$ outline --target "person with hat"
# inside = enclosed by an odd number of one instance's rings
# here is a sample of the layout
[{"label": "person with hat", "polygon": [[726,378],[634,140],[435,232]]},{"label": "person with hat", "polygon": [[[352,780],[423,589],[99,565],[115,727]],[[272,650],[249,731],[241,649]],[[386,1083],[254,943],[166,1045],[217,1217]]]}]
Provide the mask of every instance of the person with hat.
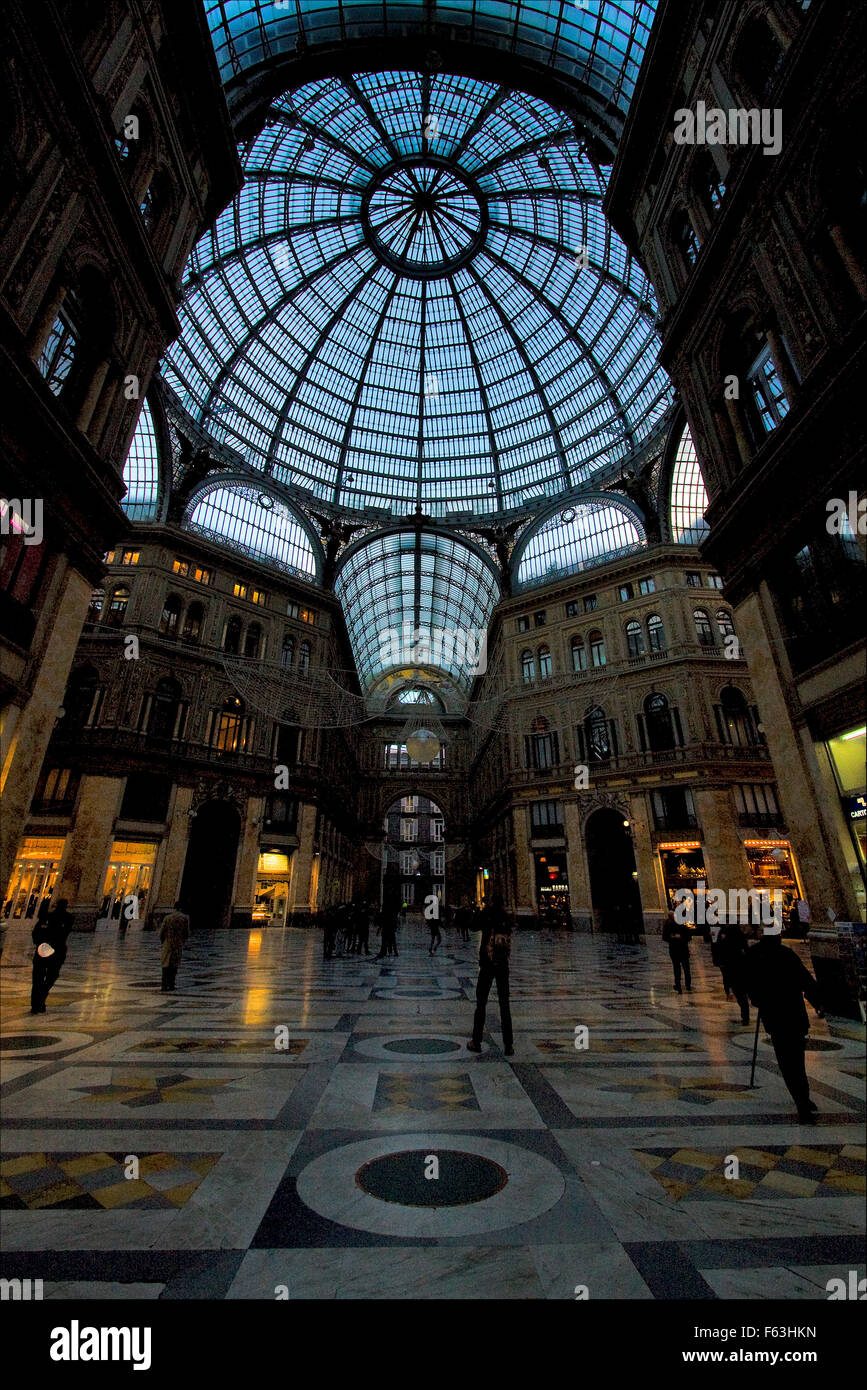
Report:
[{"label": "person with hat", "polygon": [[809,1020],[804,1001],[806,996],[819,1017],[823,1017],[819,987],[794,950],[782,945],[782,920],[763,926],[762,938],[748,950],[744,964],[744,972],[747,991],[759,1014],[771,1039],[783,1079],[796,1105],[799,1122],[813,1125],[818,1107],[810,1098],[805,1062],[806,1037],[809,1031]]}]

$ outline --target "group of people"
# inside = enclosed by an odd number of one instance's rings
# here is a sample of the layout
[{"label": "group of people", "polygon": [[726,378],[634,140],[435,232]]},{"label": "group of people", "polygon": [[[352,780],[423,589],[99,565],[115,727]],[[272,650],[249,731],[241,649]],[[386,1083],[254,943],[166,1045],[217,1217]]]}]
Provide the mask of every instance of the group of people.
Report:
[{"label": "group of people", "polygon": [[[817,1107],[811,1099],[804,1061],[809,1022],[804,1000],[809,1000],[819,1017],[823,1017],[818,984],[794,951],[782,945],[782,926],[776,923],[763,925],[761,938],[752,944],[738,921],[722,925],[711,943],[712,960],[720,970],[726,998],[737,1000],[743,1025],[750,1023],[750,1001],[761,1019],[770,1036],[784,1082],[795,1102],[800,1122],[813,1124]],[[513,1031],[508,990],[512,926],[500,893],[493,892],[481,910],[463,905],[443,920],[455,926],[464,942],[472,929],[480,931],[479,966],[472,1033],[467,1049],[480,1053],[490,990],[496,983],[505,1055],[513,1055]],[[361,901],[328,908],[323,915],[325,960],[333,958],[339,942],[345,954],[370,954],[369,935],[374,924],[381,941],[375,960],[397,955],[398,910]],[[32,966],[31,1014],[45,1013],[47,997],[62,968],[73,923],[65,897],[39,911],[32,937],[35,948]],[[190,928],[189,918],[178,903],[161,921],[162,992],[174,992],[177,971]],[[670,914],[664,923],[662,937],[669,949],[676,992],[691,991],[690,946],[693,930]],[[442,939],[439,918],[430,918],[432,955]]]},{"label": "group of people", "polygon": [[330,960],[336,956],[356,954],[370,956],[370,936],[372,927],[380,939],[380,948],[374,959],[382,959],[386,956],[398,956],[397,942],[398,914],[394,908],[377,908],[372,904],[362,901],[354,901],[326,908],[321,915],[323,930],[323,959]]},{"label": "group of people", "polygon": [[[710,933],[711,959],[721,973],[726,998],[737,1001],[743,1026],[750,1024],[750,1002],[757,1009],[757,1035],[760,1020],[771,1039],[782,1077],[796,1105],[800,1123],[814,1124],[817,1105],[811,1100],[805,1064],[806,1039],[809,1031],[809,1020],[804,1001],[806,997],[820,1018],[824,1017],[818,984],[795,951],[782,945],[782,926],[779,922],[763,925],[760,938],[753,942],[738,921],[724,923]],[[669,948],[676,992],[691,991],[690,940],[696,934],[687,923],[678,923],[670,913],[661,933]]]}]

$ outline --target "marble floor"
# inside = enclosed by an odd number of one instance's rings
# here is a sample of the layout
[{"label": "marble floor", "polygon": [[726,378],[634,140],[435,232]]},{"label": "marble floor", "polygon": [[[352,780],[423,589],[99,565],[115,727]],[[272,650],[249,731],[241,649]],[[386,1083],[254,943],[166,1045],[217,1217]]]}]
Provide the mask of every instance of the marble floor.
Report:
[{"label": "marble floor", "polygon": [[749,1086],[754,1029],[742,1026],[702,943],[694,945],[692,992],[674,993],[667,951],[657,939],[637,947],[580,935],[520,933],[512,955],[515,1056],[504,1056],[494,993],[481,1054],[468,1053],[478,946],[448,932],[433,958],[421,925],[399,933],[399,959],[322,958],[320,932],[297,930],[199,935],[187,947],[174,995],[159,992],[159,943],[142,930],[76,935],[44,1016],[29,1015],[30,934],[13,925],[2,957],[2,1276],[43,1279],[45,1298],[273,1299],[278,1298],[827,1299],[826,1282],[864,1269],[864,1029],[838,1019],[814,1020],[807,1060],[818,1123],[799,1125],[767,1039],[759,1043],[755,1089]]}]

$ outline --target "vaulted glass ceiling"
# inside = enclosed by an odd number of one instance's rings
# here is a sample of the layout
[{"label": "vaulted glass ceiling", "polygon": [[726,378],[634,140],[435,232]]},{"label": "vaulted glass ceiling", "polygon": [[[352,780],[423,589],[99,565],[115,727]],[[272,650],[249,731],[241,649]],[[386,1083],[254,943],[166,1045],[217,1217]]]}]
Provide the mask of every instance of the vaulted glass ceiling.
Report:
[{"label": "vaulted glass ceiling", "polygon": [[606,174],[589,156],[576,122],[538,98],[458,75],[382,72],[318,79],[275,100],[263,131],[244,149],[245,187],[192,255],[181,313],[182,331],[164,362],[164,376],[193,415],[259,470],[343,509],[388,508],[394,514],[497,513],[586,484],[642,440],[671,400],[667,377],[657,365],[656,311],[648,281],[601,214]]},{"label": "vaulted glass ceiling", "polygon": [[303,58],[307,63],[320,57],[350,53],[354,47],[412,42],[453,47],[469,44],[560,75],[595,98],[600,108],[623,112],[628,108],[656,7],[656,0],[379,0],[374,5],[368,0],[205,0],[205,9],[224,83],[246,79],[281,59]]},{"label": "vaulted glass ceiling", "polygon": [[365,690],[390,669],[419,665],[446,671],[466,693],[474,677],[478,649],[500,590],[495,568],[474,547],[454,537],[415,528],[411,531],[382,532],[349,548],[337,572],[334,589],[342,603],[360,680]]}]

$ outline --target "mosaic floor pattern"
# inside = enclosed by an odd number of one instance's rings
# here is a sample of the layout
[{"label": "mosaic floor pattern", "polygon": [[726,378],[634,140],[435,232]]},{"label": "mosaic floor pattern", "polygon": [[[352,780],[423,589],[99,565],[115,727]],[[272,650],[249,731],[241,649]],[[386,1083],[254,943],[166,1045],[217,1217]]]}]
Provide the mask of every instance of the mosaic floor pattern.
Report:
[{"label": "mosaic floor pattern", "polygon": [[47,1297],[272,1299],[278,1286],[299,1298],[572,1298],[581,1283],[594,1299],[822,1298],[827,1279],[863,1273],[864,1141],[864,1030],[844,1020],[813,1018],[807,1065],[818,1116],[814,1126],[799,1125],[769,1045],[759,1046],[755,1086],[749,1086],[753,1036],[725,995],[705,947],[695,946],[691,994],[674,993],[666,948],[655,938],[639,946],[578,935],[520,934],[511,960],[515,1056],[504,1057],[496,998],[491,998],[481,1053],[468,1053],[478,946],[446,935],[443,951],[430,958],[424,927],[402,929],[398,962],[353,956],[324,961],[314,930],[209,934],[190,941],[173,995],[159,993],[159,942],[143,931],[72,936],[67,962],[38,1029],[29,1015],[30,950],[27,931],[10,928],[2,957],[0,1220],[3,1277],[44,1278]]}]

